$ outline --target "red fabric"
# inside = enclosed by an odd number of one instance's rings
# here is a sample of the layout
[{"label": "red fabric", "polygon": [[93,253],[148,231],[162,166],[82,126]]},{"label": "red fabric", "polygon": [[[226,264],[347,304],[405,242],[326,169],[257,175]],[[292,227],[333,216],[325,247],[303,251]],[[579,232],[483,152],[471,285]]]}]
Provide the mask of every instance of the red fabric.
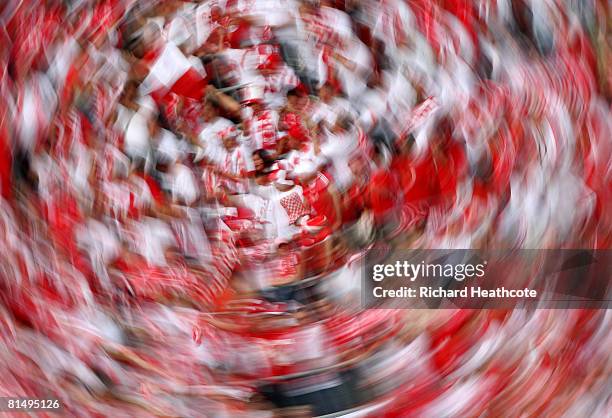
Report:
[{"label": "red fabric", "polygon": [[278,68],[284,60],[276,53],[271,53],[273,54],[269,54],[265,61],[260,64],[257,68],[260,70],[274,70]]},{"label": "red fabric", "polygon": [[432,339],[432,351],[435,351],[434,357],[434,363],[440,372],[445,373],[452,372],[458,365],[462,357],[478,340],[482,336],[486,330],[486,324],[479,324],[478,328],[471,327],[467,328],[470,324],[461,318],[461,322],[452,334],[448,334],[443,338]]},{"label": "red fabric", "polygon": [[261,142],[262,147],[267,150],[276,150],[277,142],[278,138],[277,137],[276,124],[274,120],[272,112],[268,110],[266,110],[256,115],[249,121],[249,125],[251,132],[255,137],[257,142]]},{"label": "red fabric", "polygon": [[[303,247],[310,247],[324,240],[331,235],[333,231],[330,227],[323,227],[318,231],[311,233],[304,231],[300,240],[299,245]],[[317,253],[317,257],[321,255],[320,253]]]},{"label": "red fabric", "polygon": [[455,333],[469,321],[472,319],[475,314],[473,310],[463,309],[465,310],[459,310],[452,315],[447,322],[435,329],[431,331],[431,335],[432,343],[436,345],[436,342],[444,339]]},{"label": "red fabric", "polygon": [[152,177],[145,174],[139,174],[140,177],[145,180],[149,188],[154,199],[158,204],[163,205],[165,202],[165,197],[161,189],[157,183]]},{"label": "red fabric", "polygon": [[[402,191],[406,192],[411,189],[416,181],[412,158],[407,155],[400,155],[395,157],[391,163],[390,170],[396,177],[400,187]],[[421,180],[420,178],[417,180]]]},{"label": "red fabric", "polygon": [[47,211],[49,228],[53,235],[55,241],[58,246],[64,249],[70,254],[76,254],[77,252],[74,237],[74,233],[76,226],[82,221],[82,216],[75,198],[67,193],[61,193],[49,204],[48,213]]},{"label": "red fabric", "polygon": [[342,222],[347,223],[353,222],[358,220],[365,205],[364,196],[363,190],[361,186],[354,184],[347,190],[343,201],[342,210]]},{"label": "red fabric", "polygon": [[434,51],[439,50],[439,44],[437,39],[435,27],[436,23],[437,7],[431,0],[411,0],[409,1],[412,11],[414,12],[418,28],[425,36],[428,42],[432,47]]},{"label": "red fabric", "polygon": [[12,195],[11,176],[12,178],[12,151],[9,142],[9,138],[7,130],[0,126],[0,193],[3,198],[9,200]]},{"label": "red fabric", "polygon": [[478,53],[477,49],[479,44],[478,36],[475,29],[475,24],[476,18],[474,12],[474,5],[472,0],[442,0],[442,7],[457,17],[460,21],[472,40],[473,45],[476,50],[475,52]]},{"label": "red fabric", "polygon": [[288,278],[292,277],[296,275],[298,271],[298,267],[300,263],[300,258],[299,253],[294,251],[290,251],[285,254],[279,255],[275,269],[275,276],[278,278]]},{"label": "red fabric", "polygon": [[448,157],[448,159],[440,164],[437,163],[441,197],[446,200],[451,200],[455,198],[457,184],[461,181],[465,173],[465,169],[467,168],[467,162],[464,151],[461,145],[455,142],[454,141],[445,151],[445,153]]},{"label": "red fabric", "polygon": [[432,202],[439,193],[440,186],[438,182],[436,170],[431,156],[427,156],[416,163],[414,167],[415,171],[415,176],[417,180],[411,188],[405,191],[405,197],[406,201],[411,203],[424,202]]},{"label": "red fabric", "polygon": [[512,173],[512,168],[514,157],[509,154],[508,150],[504,150],[504,151],[493,149],[492,154],[492,159],[493,171],[491,181],[483,185],[487,190],[498,195],[503,194],[505,190],[509,187],[510,177]]},{"label": "red fabric", "polygon": [[237,208],[236,217],[239,219],[254,219],[255,217],[255,213],[250,209],[243,207],[239,207]]},{"label": "red fabric", "polygon": [[304,196],[308,202],[314,214],[327,217],[328,225],[334,225],[337,220],[337,216],[332,195],[329,191],[330,180],[322,174],[320,174],[308,184],[304,186],[303,190]]},{"label": "red fabric", "polygon": [[156,49],[151,49],[146,52],[142,59],[143,61],[144,62],[151,65],[154,64],[162,50],[158,48]]},{"label": "red fabric", "polygon": [[241,20],[237,27],[234,31],[228,33],[226,39],[229,44],[231,48],[240,49],[243,42],[249,39],[250,31],[251,28],[249,23],[245,20]]},{"label": "red fabric", "polygon": [[66,76],[64,85],[60,100],[65,104],[69,104],[71,98],[73,93],[74,89],[78,87],[80,83],[80,76],[79,69],[73,64],[70,68]]},{"label": "red fabric", "polygon": [[220,41],[224,38],[225,30],[222,26],[216,26],[212,31],[206,40],[203,44],[209,46],[213,47],[218,46]]},{"label": "red fabric", "polygon": [[490,187],[488,187],[488,183],[487,183],[480,181],[474,181],[473,190],[473,197],[475,198],[477,197],[482,199],[486,199],[490,191]]},{"label": "red fabric", "polygon": [[170,92],[180,96],[187,97],[199,101],[203,99],[205,94],[205,89],[208,83],[194,68],[191,68],[176,81],[170,90]]},{"label": "red fabric", "polygon": [[301,141],[309,141],[308,131],[303,122],[301,117],[297,113],[293,112],[288,112],[283,114],[281,122],[282,127],[288,131],[288,135],[292,137]]},{"label": "red fabric", "polygon": [[390,172],[386,170],[380,170],[375,172],[370,180],[368,191],[368,205],[373,213],[375,220],[382,221],[383,219],[390,211],[394,209],[397,201],[397,183]]}]

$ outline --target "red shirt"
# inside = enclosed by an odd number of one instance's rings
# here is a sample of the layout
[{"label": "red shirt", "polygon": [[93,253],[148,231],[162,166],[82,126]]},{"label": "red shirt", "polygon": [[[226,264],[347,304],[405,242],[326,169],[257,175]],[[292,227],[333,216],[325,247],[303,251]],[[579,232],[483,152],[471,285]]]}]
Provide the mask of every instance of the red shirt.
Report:
[{"label": "red shirt", "polygon": [[346,192],[344,196],[344,202],[343,207],[342,218],[343,222],[351,222],[355,221],[359,218],[364,207],[365,206],[363,186],[357,184],[353,184]]},{"label": "red shirt", "polygon": [[439,194],[440,186],[438,182],[436,170],[436,169],[430,154],[414,165],[415,183],[407,190],[405,190],[405,198],[407,203],[430,202]]},{"label": "red shirt", "polygon": [[440,187],[440,197],[445,201],[454,200],[458,183],[461,181],[465,174],[467,166],[465,155],[463,148],[460,144],[455,142],[449,145],[447,149],[444,152],[446,158],[441,161],[437,161],[436,164]]},{"label": "red shirt", "polygon": [[4,127],[0,126],[0,195],[7,200],[12,196],[12,188],[11,183],[12,173],[12,153],[9,139],[8,130],[4,129]]},{"label": "red shirt", "polygon": [[385,169],[374,172],[371,178],[367,193],[368,197],[368,204],[374,215],[375,219],[379,220],[387,214],[395,207],[397,199],[397,183],[390,172]]},{"label": "red shirt", "polygon": [[329,225],[333,225],[337,220],[337,216],[333,198],[329,191],[330,179],[323,174],[318,173],[316,178],[308,184],[303,186],[303,193],[311,208],[315,215],[326,216]]},{"label": "red shirt", "polygon": [[415,171],[412,159],[407,155],[399,155],[393,159],[391,165],[390,170],[396,177],[400,187],[403,192],[405,193],[412,188],[416,181],[415,175]]}]

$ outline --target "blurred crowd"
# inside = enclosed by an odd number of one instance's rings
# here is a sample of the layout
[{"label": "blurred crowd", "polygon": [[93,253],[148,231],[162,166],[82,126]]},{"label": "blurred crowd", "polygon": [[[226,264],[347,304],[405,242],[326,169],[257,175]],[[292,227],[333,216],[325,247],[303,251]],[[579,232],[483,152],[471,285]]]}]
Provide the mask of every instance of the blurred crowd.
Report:
[{"label": "blurred crowd", "polygon": [[59,397],[67,417],[307,417],[343,412],[348,416],[606,416],[611,411],[610,311],[365,310],[360,307],[359,264],[373,246],[430,249],[477,248],[609,248],[612,243],[612,156],[610,4],[599,0],[162,0],[5,0],[0,3],[0,311],[0,396]]}]

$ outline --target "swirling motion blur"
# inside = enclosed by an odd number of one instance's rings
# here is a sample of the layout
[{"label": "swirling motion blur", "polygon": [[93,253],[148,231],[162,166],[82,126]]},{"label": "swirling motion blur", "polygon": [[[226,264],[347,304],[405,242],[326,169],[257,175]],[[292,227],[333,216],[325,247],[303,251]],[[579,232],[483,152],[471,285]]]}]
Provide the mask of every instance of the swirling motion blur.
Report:
[{"label": "swirling motion blur", "polygon": [[89,417],[241,417],[312,416],[348,410],[358,416],[394,417],[499,416],[606,416],[610,411],[610,311],[360,310],[358,263],[373,245],[410,248],[611,248],[612,153],[610,5],[604,1],[451,0],[313,1],[283,0],[147,1],[125,0],[6,0],[0,3],[0,346],[0,396],[59,397],[66,416]]}]

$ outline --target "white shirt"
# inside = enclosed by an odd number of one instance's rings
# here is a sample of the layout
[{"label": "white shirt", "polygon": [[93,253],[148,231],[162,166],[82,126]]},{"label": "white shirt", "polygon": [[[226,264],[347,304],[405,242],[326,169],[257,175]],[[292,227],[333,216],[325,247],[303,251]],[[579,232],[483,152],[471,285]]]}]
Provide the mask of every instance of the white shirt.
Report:
[{"label": "white shirt", "polygon": [[378,88],[374,89],[367,89],[362,96],[360,102],[360,114],[359,121],[364,130],[368,131],[373,128],[377,121],[385,117],[388,113],[386,92],[381,89]]},{"label": "white shirt", "polygon": [[161,158],[165,161],[173,163],[174,162],[182,159],[183,155],[183,151],[180,146],[178,139],[173,133],[165,129],[161,129],[159,135],[159,141],[157,145],[157,152]]},{"label": "white shirt", "polygon": [[342,191],[349,187],[352,182],[353,176],[349,166],[349,162],[353,153],[357,148],[358,144],[356,138],[357,133],[353,130],[339,135],[329,133],[324,144],[322,144],[320,153],[323,158],[331,162],[331,173],[338,189]]},{"label": "white shirt", "polygon": [[195,12],[195,23],[196,35],[195,42],[198,47],[204,44],[210,35],[213,31],[218,25],[217,23],[212,21],[210,16],[211,12],[212,5],[210,2],[206,2],[199,5]]},{"label": "white shirt", "polygon": [[23,96],[18,102],[19,106],[18,111],[18,135],[19,143],[24,150],[29,151],[33,151],[40,132],[48,126],[50,122],[57,103],[57,97],[54,88],[47,76],[37,71],[28,81],[23,90],[18,93]]},{"label": "white shirt", "polygon": [[338,117],[345,115],[354,115],[355,113],[349,101],[340,97],[334,97],[330,103],[318,102],[311,118],[313,123],[317,124],[322,121],[330,128],[334,126]]},{"label": "white shirt", "polygon": [[206,158],[216,164],[222,164],[225,153],[223,147],[222,140],[219,135],[224,130],[234,125],[233,123],[227,119],[218,116],[213,122],[208,122],[200,133],[198,137]]},{"label": "white shirt", "polygon": [[279,191],[274,184],[263,186],[254,185],[251,189],[254,193],[269,202],[263,206],[263,215],[266,223],[264,226],[267,239],[289,239],[300,231],[298,227],[291,223],[288,212],[281,203],[281,200],[295,193],[303,206],[305,201],[303,194],[303,189],[299,186],[295,186],[286,191]]},{"label": "white shirt", "polygon": [[86,224],[79,228],[76,233],[77,242],[79,246],[88,253],[91,259],[97,259],[106,264],[110,263],[118,257],[120,250],[120,245],[118,237],[114,234],[112,230],[103,223],[94,219],[89,219]]},{"label": "white shirt", "polygon": [[177,11],[164,30],[166,39],[178,46],[185,45],[190,52],[197,46],[197,34],[195,17],[196,15],[196,8],[194,4],[185,2],[182,8]]},{"label": "white shirt", "polygon": [[189,205],[196,201],[199,195],[199,191],[196,179],[190,168],[182,164],[174,164],[170,171],[168,188],[171,192],[173,199],[183,201],[188,205]]},{"label": "white shirt", "polygon": [[124,149],[126,154],[131,157],[136,157],[147,158],[150,149],[148,123],[148,119],[140,111],[132,114],[131,119],[127,122],[124,139]]},{"label": "white shirt", "polygon": [[176,241],[170,227],[160,219],[147,217],[139,222],[135,222],[130,225],[133,236],[131,242],[134,252],[140,255],[151,265],[164,266],[167,264],[165,256],[165,251],[176,245]]}]

